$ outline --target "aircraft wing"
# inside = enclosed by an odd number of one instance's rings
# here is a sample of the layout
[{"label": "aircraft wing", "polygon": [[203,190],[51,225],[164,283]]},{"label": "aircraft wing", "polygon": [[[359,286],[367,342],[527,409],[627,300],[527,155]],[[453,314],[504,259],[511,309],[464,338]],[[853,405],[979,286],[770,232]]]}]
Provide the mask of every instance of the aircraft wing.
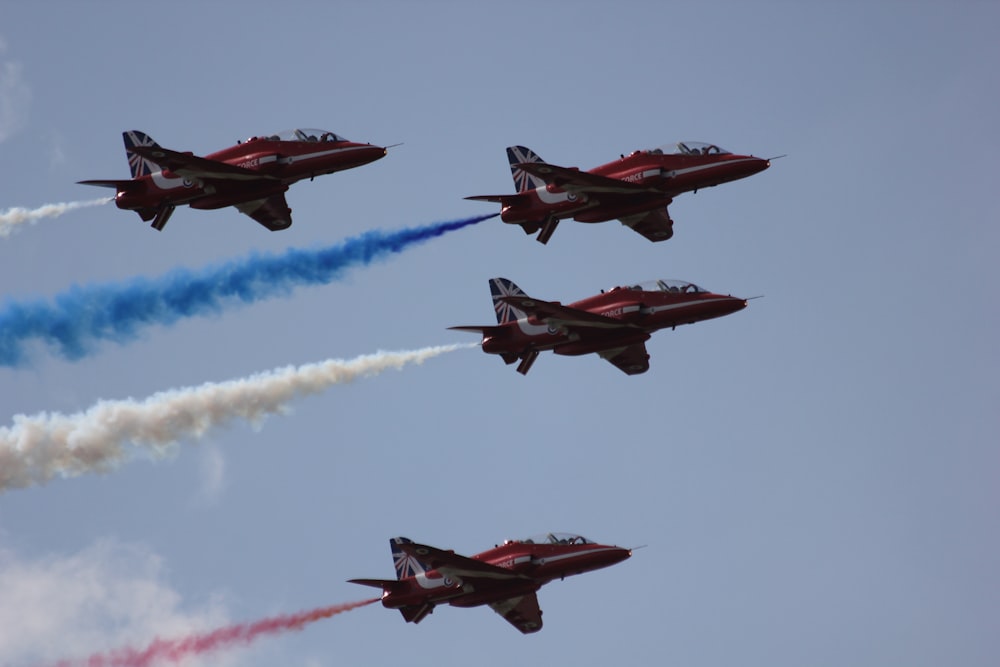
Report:
[{"label": "aircraft wing", "polygon": [[279,193],[266,198],[240,203],[235,206],[240,212],[247,215],[271,231],[278,231],[286,229],[292,225],[291,210],[287,204],[283,193]]},{"label": "aircraft wing", "polygon": [[638,214],[621,218],[622,224],[629,227],[649,240],[655,242],[667,240],[673,236],[672,221],[666,208],[662,207]]},{"label": "aircraft wing", "polygon": [[604,358],[624,372],[629,375],[635,375],[645,373],[649,368],[649,356],[643,341],[623,348],[602,351],[597,354]]},{"label": "aircraft wing", "polygon": [[430,546],[412,543],[399,544],[402,550],[422,563],[427,567],[438,570],[443,575],[467,581],[473,581],[477,579],[506,580],[515,580],[522,581],[529,578],[524,576],[490,564]]},{"label": "aircraft wing", "polygon": [[256,180],[271,183],[278,179],[258,172],[222,162],[175,151],[157,146],[133,146],[131,150],[161,167],[169,170],[181,176],[190,178],[250,181]]},{"label": "aircraft wing", "polygon": [[656,192],[644,186],[575,169],[571,169],[545,163],[533,162],[531,163],[520,163],[515,166],[526,172],[536,176],[548,183],[572,192],[605,192],[627,194]]},{"label": "aircraft wing", "polygon": [[490,607],[521,632],[526,634],[539,631],[542,627],[542,613],[539,607],[536,593],[530,594],[490,603]]},{"label": "aircraft wing", "polygon": [[504,296],[501,300],[553,327],[572,327],[618,329],[636,329],[634,325],[619,320],[578,309],[568,307],[558,303],[543,301],[525,296]]}]

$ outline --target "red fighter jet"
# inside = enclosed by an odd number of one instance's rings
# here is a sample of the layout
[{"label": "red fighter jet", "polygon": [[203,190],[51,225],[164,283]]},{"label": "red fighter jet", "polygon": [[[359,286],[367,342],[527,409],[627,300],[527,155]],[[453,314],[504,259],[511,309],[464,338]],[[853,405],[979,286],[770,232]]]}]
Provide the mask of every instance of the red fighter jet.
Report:
[{"label": "red fighter jet", "polygon": [[507,540],[504,544],[470,557],[415,543],[404,537],[392,538],[390,543],[397,576],[397,580],[353,579],[349,582],[383,589],[381,601],[386,608],[399,609],[407,622],[418,623],[440,603],[462,608],[488,605],[523,633],[534,633],[543,627],[536,592],[541,586],[551,581],[613,565],[630,557],[631,550],[615,546],[600,545],[578,535],[550,533],[521,540]]},{"label": "red fighter jet", "polygon": [[132,180],[86,180],[79,183],[115,188],[117,208],[135,211],[155,229],[162,230],[177,206],[186,204],[195,209],[215,209],[233,206],[271,231],[285,230],[292,225],[291,211],[283,195],[290,185],[300,180],[360,166],[385,157],[387,149],[379,146],[351,142],[331,132],[312,129],[298,129],[272,135],[252,137],[246,141],[204,157],[163,148],[141,131],[123,132],[125,148],[132,175]]},{"label": "red fighter jet", "polygon": [[630,376],[643,373],[649,369],[649,357],[645,345],[652,332],[731,314],[746,307],[747,299],[711,293],[691,283],[671,280],[657,280],[629,286],[619,286],[566,306],[529,297],[514,283],[504,278],[492,278],[490,287],[498,324],[494,326],[457,326],[450,329],[483,333],[482,347],[485,352],[500,355],[508,365],[520,361],[516,371],[526,374],[541,351],[550,350],[557,354],[574,356],[595,352]]},{"label": "red fighter jet", "polygon": [[502,203],[501,218],[506,223],[521,225],[527,234],[538,232],[537,241],[547,243],[561,219],[572,218],[579,222],[594,223],[617,219],[651,241],[665,241],[673,235],[672,221],[666,208],[676,195],[747,177],[768,168],[771,160],[750,156],[733,154],[714,145],[697,142],[682,142],[675,145],[636,151],[613,162],[585,171],[545,163],[537,154],[523,146],[508,147],[507,152],[517,194],[472,196],[467,199]]}]

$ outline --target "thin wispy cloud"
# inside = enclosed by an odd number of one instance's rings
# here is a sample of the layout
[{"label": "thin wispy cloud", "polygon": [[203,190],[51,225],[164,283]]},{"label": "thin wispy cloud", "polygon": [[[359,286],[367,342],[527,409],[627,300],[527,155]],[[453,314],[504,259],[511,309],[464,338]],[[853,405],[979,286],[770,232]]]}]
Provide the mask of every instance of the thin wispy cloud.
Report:
[{"label": "thin wispy cloud", "polygon": [[224,455],[217,447],[209,445],[202,449],[199,470],[201,484],[198,501],[205,505],[213,505],[218,502],[226,486],[226,463]]},{"label": "thin wispy cloud", "polygon": [[[50,555],[29,559],[9,550],[0,549],[0,661],[4,665],[27,665],[53,662],[67,655],[84,655],[113,646],[147,641],[158,635],[172,636],[205,631],[231,622],[223,596],[217,593],[204,596],[205,602],[193,608],[168,581],[163,559],[143,546],[123,544],[113,540],[101,540],[75,553]],[[213,667],[230,662],[230,656],[214,655],[211,659],[190,657],[189,667]]]},{"label": "thin wispy cloud", "polygon": [[7,49],[5,41],[0,37],[0,143],[5,141],[22,127],[26,121],[32,96],[31,91],[24,79],[23,68],[20,63],[6,58],[5,53]]}]

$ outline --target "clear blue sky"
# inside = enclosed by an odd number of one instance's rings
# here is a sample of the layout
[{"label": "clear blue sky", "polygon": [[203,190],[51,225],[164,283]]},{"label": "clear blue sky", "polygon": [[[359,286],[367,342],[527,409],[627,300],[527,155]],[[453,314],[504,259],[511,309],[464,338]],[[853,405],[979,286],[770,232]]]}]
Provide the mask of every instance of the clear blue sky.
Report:
[{"label": "clear blue sky", "polygon": [[470,554],[506,539],[554,529],[642,549],[625,564],[542,588],[545,630],[524,638],[488,609],[439,609],[417,627],[373,606],[192,665],[509,665],[512,660],[588,665],[783,666],[994,665],[1000,650],[998,347],[996,168],[1000,7],[995,3],[295,2],[5,3],[0,12],[0,209],[99,197],[76,180],[127,177],[120,132],[139,128],[169,148],[205,154],[255,134],[300,126],[327,128],[354,140],[405,144],[371,166],[294,185],[287,195],[296,222],[288,232],[270,233],[235,211],[178,211],[161,234],[111,206],[74,212],[0,238],[0,283],[11,300],[53,295],[75,284],[119,280],[290,247],[318,247],[377,226],[388,229],[485,213],[491,205],[462,197],[512,191],[504,147],[525,144],[554,164],[589,168],[629,151],[691,138],[762,156],[789,154],[761,175],[675,200],[675,238],[656,245],[618,226],[563,223],[547,247],[495,219],[453,234],[323,287],[146,332],[133,345],[102,344],[98,354],[74,364],[39,351],[26,369],[0,369],[1,425],[19,414],[83,410],[97,401],[234,378],[292,363],[473,340],[445,327],[493,320],[486,279],[507,276],[535,297],[570,302],[613,285],[659,277],[686,279],[718,292],[765,296],[733,316],[653,336],[649,373],[629,378],[596,357],[540,357],[527,378],[473,348],[295,402],[289,415],[215,431],[157,463],[140,455],[112,473],[66,479],[0,496],[0,665],[16,667],[243,620],[362,598],[370,593],[343,580],[393,575],[387,540],[396,534]]}]

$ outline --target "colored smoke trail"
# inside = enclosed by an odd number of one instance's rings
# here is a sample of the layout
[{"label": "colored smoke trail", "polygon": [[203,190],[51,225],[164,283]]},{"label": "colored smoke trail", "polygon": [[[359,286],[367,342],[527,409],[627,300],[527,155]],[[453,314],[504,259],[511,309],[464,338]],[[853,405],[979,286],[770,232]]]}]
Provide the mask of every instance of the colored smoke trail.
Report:
[{"label": "colored smoke trail", "polygon": [[199,438],[210,429],[242,418],[257,426],[266,415],[283,412],[288,401],[294,398],[317,393],[333,386],[426,360],[454,350],[474,347],[479,344],[459,344],[399,352],[380,352],[347,360],[333,359],[297,367],[286,367],[234,380],[160,392],[140,401],[132,400],[100,401],[84,412],[67,415],[59,413],[41,413],[33,416],[15,415],[12,426],[0,428],[0,493],[16,488],[45,483],[55,475],[70,476],[113,469],[127,458],[126,443],[145,448],[154,455],[164,455],[173,445],[186,438]]},{"label": "colored smoke trail", "polygon": [[205,633],[167,640],[156,638],[144,649],[126,647],[92,655],[83,659],[58,661],[53,667],[146,667],[158,661],[178,662],[187,658],[239,644],[249,644],[262,635],[272,635],[290,631],[298,631],[308,624],[380,601],[376,598],[362,601],[325,607],[299,613],[274,617],[250,623],[236,624]]},{"label": "colored smoke trail", "polygon": [[98,199],[82,201],[46,204],[33,210],[20,207],[15,207],[0,212],[0,237],[9,236],[17,227],[26,223],[33,223],[43,218],[50,217],[58,217],[68,212],[81,208],[103,205],[114,200],[107,197]]},{"label": "colored smoke trail", "polygon": [[57,295],[53,301],[6,302],[0,309],[0,365],[15,366],[26,361],[25,344],[31,340],[40,340],[54,347],[62,357],[73,360],[90,354],[95,340],[107,339],[122,342],[135,338],[139,329],[153,324],[170,325],[183,318],[220,312],[229,307],[287,293],[295,286],[325,284],[341,277],[346,269],[359,265],[364,266],[415,245],[496,216],[492,214],[388,232],[374,230],[325,248],[308,250],[290,249],[279,255],[257,255],[196,271],[179,269],[155,279],[136,278],[127,282],[76,287]]}]

